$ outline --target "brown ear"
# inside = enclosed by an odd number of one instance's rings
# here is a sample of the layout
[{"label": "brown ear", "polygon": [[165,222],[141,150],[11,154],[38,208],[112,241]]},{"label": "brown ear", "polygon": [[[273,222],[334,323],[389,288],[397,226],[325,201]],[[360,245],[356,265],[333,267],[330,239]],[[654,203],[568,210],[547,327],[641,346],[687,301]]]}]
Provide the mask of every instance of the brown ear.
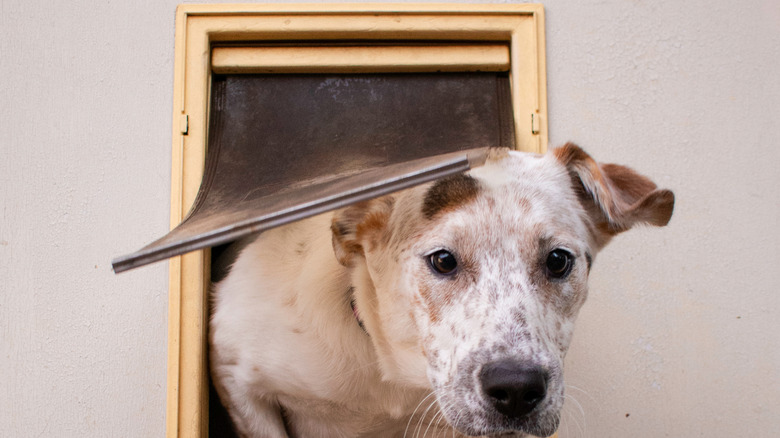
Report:
[{"label": "brown ear", "polygon": [[356,255],[363,256],[367,245],[375,244],[384,234],[394,202],[393,197],[387,196],[385,197],[357,203],[335,213],[331,225],[334,253],[339,262],[345,266],[349,266]]},{"label": "brown ear", "polygon": [[613,164],[599,164],[575,144],[569,143],[553,151],[555,158],[565,165],[581,190],[581,198],[588,212],[592,215],[599,230],[609,235],[613,235],[626,230],[639,223],[661,226],[667,225],[672,216],[674,204],[674,195],[671,191],[660,189],[649,179],[624,166]]}]

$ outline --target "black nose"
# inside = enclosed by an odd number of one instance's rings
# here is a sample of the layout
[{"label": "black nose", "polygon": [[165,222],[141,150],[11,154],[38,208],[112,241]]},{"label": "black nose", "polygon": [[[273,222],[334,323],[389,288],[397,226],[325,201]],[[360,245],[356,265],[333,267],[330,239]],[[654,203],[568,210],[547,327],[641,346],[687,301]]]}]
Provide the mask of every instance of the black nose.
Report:
[{"label": "black nose", "polygon": [[479,374],[481,385],[487,401],[493,405],[497,411],[511,418],[519,418],[531,412],[546,396],[546,392],[548,375],[541,367],[524,362],[511,360],[501,360],[485,364]]}]

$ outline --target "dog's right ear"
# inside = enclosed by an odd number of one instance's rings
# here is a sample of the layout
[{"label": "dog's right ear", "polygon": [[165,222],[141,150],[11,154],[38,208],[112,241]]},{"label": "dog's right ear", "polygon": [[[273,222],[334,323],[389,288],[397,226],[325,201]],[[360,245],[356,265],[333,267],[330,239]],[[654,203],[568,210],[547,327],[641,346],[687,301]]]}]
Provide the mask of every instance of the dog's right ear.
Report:
[{"label": "dog's right ear", "polygon": [[380,198],[374,199],[357,203],[335,213],[331,225],[334,254],[339,262],[345,266],[349,266],[355,256],[364,256],[365,249],[371,249],[386,235],[386,226],[395,201],[390,195]]}]

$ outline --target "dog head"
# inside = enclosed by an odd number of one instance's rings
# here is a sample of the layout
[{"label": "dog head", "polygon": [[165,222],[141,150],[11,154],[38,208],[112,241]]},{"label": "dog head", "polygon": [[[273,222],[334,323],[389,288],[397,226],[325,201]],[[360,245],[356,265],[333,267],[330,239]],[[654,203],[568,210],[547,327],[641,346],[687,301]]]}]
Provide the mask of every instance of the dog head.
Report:
[{"label": "dog head", "polygon": [[547,437],[556,430],[563,401],[562,362],[569,345],[576,316],[586,298],[588,274],[596,253],[615,235],[640,223],[662,226],[669,222],[675,201],[671,191],[657,189],[652,181],[623,166],[597,163],[580,148],[570,143],[545,155],[494,149],[483,167],[396,194],[348,207],[333,218],[333,246],[339,262],[352,268],[357,304],[387,380],[433,389],[447,422],[467,435],[487,435],[517,432]]}]

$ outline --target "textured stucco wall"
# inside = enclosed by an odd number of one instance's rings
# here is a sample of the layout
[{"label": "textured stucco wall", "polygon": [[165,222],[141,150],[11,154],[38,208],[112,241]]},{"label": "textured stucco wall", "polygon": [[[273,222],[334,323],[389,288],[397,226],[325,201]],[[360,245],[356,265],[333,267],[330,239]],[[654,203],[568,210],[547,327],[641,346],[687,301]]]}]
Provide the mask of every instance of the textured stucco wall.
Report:
[{"label": "textured stucco wall", "polygon": [[[551,145],[574,139],[600,159],[632,165],[677,193],[678,208],[669,228],[636,230],[616,239],[596,260],[591,280],[591,295],[581,315],[567,366],[570,398],[561,432],[563,437],[770,436],[780,428],[779,260],[780,136],[776,128],[780,103],[780,8],[776,1],[600,1],[546,0],[549,107]],[[167,292],[167,264],[158,264],[116,277],[107,262],[167,231],[170,173],[169,153],[175,1],[71,2],[0,1],[0,367],[0,436],[163,436],[164,428]]]},{"label": "textured stucco wall", "polygon": [[774,436],[780,428],[780,336],[779,261],[780,143],[777,126],[780,107],[780,3],[768,0],[736,3],[723,1],[675,2],[547,2],[550,127],[552,144],[575,139],[600,159],[630,164],[676,192],[678,206],[669,228],[640,230],[618,237],[594,263],[589,301],[582,311],[567,365],[569,392],[582,406],[584,415],[571,399],[562,435],[596,437]]},{"label": "textured stucco wall", "polygon": [[114,276],[109,265],[111,258],[165,232],[168,227],[174,2],[66,2],[0,0],[0,289],[0,437],[58,437],[163,436],[164,426],[167,307],[167,263],[124,276]]}]

